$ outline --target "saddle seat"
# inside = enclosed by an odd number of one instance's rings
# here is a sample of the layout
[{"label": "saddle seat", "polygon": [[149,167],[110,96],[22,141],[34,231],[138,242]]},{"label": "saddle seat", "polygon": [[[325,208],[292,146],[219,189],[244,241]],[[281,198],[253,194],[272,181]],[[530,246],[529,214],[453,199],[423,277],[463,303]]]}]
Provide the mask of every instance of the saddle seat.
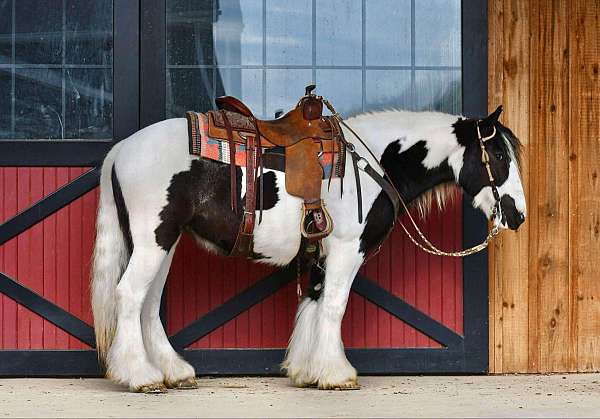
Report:
[{"label": "saddle seat", "polygon": [[229,141],[232,186],[232,208],[237,211],[234,176],[235,158],[235,143],[246,146],[246,200],[243,219],[235,246],[231,254],[246,255],[251,253],[251,243],[256,202],[255,183],[262,168],[262,158],[264,149],[279,147],[285,149],[285,173],[286,191],[291,195],[301,198],[304,202],[301,226],[302,235],[310,241],[317,241],[327,236],[333,228],[333,223],[321,199],[321,190],[323,179],[323,169],[319,160],[320,153],[343,153],[343,135],[338,123],[334,118],[323,116],[323,99],[311,93],[316,86],[307,86],[305,95],[301,98],[296,107],[280,118],[273,120],[262,120],[255,118],[252,112],[242,101],[230,96],[220,97],[215,100],[218,110],[208,112],[208,137]]},{"label": "saddle seat", "polygon": [[[336,133],[331,120],[322,116],[320,110],[317,118],[307,120],[304,116],[306,106],[313,106],[309,104],[301,104],[280,118],[273,120],[263,120],[257,119],[251,114],[235,112],[235,108],[248,109],[243,103],[234,97],[225,96],[216,99],[217,105],[221,111],[209,111],[209,134],[215,138],[226,138],[227,132],[226,118],[231,126],[234,142],[245,145],[247,135],[257,135],[257,127],[261,138],[261,147],[265,148],[282,147],[289,147],[303,140],[313,139],[313,141],[322,140],[333,140]],[[234,102],[236,107],[231,106]]]}]

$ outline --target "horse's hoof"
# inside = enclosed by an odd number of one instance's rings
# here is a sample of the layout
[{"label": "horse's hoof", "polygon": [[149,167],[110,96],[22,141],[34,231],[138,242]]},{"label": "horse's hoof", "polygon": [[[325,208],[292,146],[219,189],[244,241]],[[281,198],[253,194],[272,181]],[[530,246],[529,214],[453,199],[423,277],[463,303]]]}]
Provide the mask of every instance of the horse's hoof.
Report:
[{"label": "horse's hoof", "polygon": [[194,376],[189,378],[173,382],[166,382],[166,386],[170,389],[181,390],[187,390],[198,389],[199,385],[197,380]]},{"label": "horse's hoof", "polygon": [[320,382],[318,388],[321,390],[332,390],[343,391],[356,390],[360,390],[361,387],[358,382],[357,379],[353,379],[340,384],[321,384]]},{"label": "horse's hoof", "polygon": [[315,388],[319,385],[315,382],[307,382],[305,383],[294,383],[295,386],[299,388]]},{"label": "horse's hoof", "polygon": [[161,383],[154,383],[146,385],[143,385],[133,390],[135,392],[147,394],[158,394],[167,393],[167,387],[163,384],[165,383],[159,382]]}]

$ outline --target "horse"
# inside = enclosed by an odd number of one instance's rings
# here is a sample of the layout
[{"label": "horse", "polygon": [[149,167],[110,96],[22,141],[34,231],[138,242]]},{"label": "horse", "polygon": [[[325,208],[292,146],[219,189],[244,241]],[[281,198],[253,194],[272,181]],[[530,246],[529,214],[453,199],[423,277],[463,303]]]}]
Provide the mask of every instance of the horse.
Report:
[{"label": "horse", "polygon": [[[213,252],[227,256],[234,245],[241,216],[230,207],[230,165],[189,155],[187,119],[175,118],[152,124],[113,146],[103,161],[91,290],[91,297],[98,354],[108,378],[137,392],[155,392],[196,387],[195,370],[171,346],[159,317],[161,296],[177,244],[183,233],[191,234],[198,244]],[[499,227],[516,231],[526,218],[526,201],[520,175],[521,144],[513,132],[498,121],[503,108],[498,109],[480,120],[436,112],[414,112],[395,110],[364,113],[345,120],[344,135],[351,139],[350,127],[365,143],[355,143],[356,151],[383,176],[382,169],[407,205],[424,209],[436,198],[443,202],[453,186],[472,198],[472,205],[491,219],[497,215],[495,208],[500,207]],[[360,222],[357,216],[357,190],[353,170],[344,177],[322,182],[322,197],[335,225],[331,234],[322,240],[323,281],[300,302],[282,369],[297,387],[316,386],[320,389],[353,389],[358,387],[357,372],[345,356],[341,333],[341,325],[353,279],[368,255],[380,246],[394,225],[395,212],[390,199],[372,178],[359,171],[363,207],[366,215]],[[263,215],[254,232],[254,255],[260,262],[278,266],[288,265],[299,253],[302,200],[285,192],[285,173],[267,169],[262,173],[264,193]],[[238,202],[245,196],[245,168],[236,167]],[[486,136],[485,148],[489,157],[489,175],[482,161],[482,135]]]}]

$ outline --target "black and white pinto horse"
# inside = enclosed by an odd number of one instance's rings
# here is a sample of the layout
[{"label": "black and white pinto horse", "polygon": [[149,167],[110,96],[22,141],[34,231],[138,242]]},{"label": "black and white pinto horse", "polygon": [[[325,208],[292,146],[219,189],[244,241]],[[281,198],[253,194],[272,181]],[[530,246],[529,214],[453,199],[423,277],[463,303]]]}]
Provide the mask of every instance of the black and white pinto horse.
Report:
[{"label": "black and white pinto horse", "polygon": [[[177,244],[183,232],[191,233],[202,246],[221,254],[228,254],[235,242],[241,216],[230,209],[230,170],[229,165],[192,156],[188,152],[188,131],[186,119],[170,119],[145,128],[113,147],[103,163],[93,268],[92,301],[98,351],[110,379],[129,386],[132,391],[159,392],[169,388],[194,387],[195,369],[180,357],[170,344],[159,317],[161,296]],[[486,143],[492,169],[501,199],[502,227],[516,230],[525,219],[526,203],[519,172],[520,143],[510,130],[497,121],[502,109],[498,108],[494,113],[479,121],[441,113],[392,110],[358,115],[346,121],[362,138],[377,158],[406,202],[416,205],[429,201],[449,184],[459,185],[472,199],[473,206],[480,209],[490,218],[496,202],[482,161],[476,126],[478,122],[483,136],[496,135]],[[379,246],[393,226],[394,211],[390,199],[369,176],[361,171],[362,201],[366,216],[362,223],[358,222],[356,188],[353,170],[348,170],[340,198],[340,179],[334,179],[329,189],[323,181],[322,195],[334,223],[333,232],[323,240],[324,281],[318,294],[312,293],[300,303],[283,368],[296,386],[317,386],[322,389],[348,389],[357,387],[357,373],[345,356],[341,335],[341,325],[353,279],[368,254]],[[264,215],[254,232],[254,249],[263,263],[280,266],[289,264],[299,251],[302,200],[286,193],[284,172],[264,170]],[[238,202],[242,202],[245,191],[245,170],[237,168]],[[355,143],[357,151],[375,167],[379,167],[362,145]],[[346,139],[352,140],[352,135],[345,131]]]}]

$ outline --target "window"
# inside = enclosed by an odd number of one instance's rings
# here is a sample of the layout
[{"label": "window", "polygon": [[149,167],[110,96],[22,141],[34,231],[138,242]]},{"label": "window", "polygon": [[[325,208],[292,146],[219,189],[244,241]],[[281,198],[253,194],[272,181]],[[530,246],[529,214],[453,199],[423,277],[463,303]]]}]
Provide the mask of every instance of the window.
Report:
[{"label": "window", "polygon": [[55,140],[78,139],[112,139],[113,103],[112,69],[113,57],[113,0],[0,0],[0,139],[48,139]]},{"label": "window", "polygon": [[317,82],[318,93],[330,99],[341,113],[347,116],[366,111],[395,107],[417,110],[433,109],[453,113],[461,113],[461,13],[459,0],[435,0],[424,2],[413,0],[231,0],[167,0],[167,117],[180,117],[187,110],[204,111],[212,107],[214,97],[225,94],[241,97],[260,117],[272,117],[276,110],[288,110],[303,92],[305,85]]}]

